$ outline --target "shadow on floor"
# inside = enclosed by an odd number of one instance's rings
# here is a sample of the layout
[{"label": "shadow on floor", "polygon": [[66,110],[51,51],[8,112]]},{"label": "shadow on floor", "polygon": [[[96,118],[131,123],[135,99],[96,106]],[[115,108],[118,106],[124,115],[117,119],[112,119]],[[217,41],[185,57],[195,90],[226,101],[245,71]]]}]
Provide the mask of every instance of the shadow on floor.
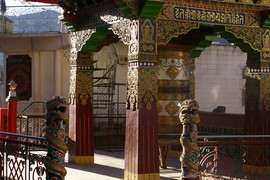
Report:
[{"label": "shadow on floor", "polygon": [[[99,180],[122,180],[124,176],[124,150],[111,151],[95,150],[95,154],[94,156],[95,160],[95,164],[91,165],[79,165],[68,163],[65,164],[68,173],[65,179],[68,180],[85,180],[89,178]],[[168,158],[167,163],[168,166],[167,169],[160,169],[160,180],[174,180],[179,179],[180,175],[180,169],[179,171],[180,163],[177,158]]]}]

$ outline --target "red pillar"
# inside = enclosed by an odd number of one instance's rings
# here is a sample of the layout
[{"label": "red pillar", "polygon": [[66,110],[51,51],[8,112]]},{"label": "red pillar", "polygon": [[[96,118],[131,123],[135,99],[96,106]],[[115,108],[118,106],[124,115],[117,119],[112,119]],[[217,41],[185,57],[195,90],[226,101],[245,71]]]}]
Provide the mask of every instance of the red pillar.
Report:
[{"label": "red pillar", "polygon": [[6,132],[8,131],[7,122],[8,109],[6,108],[1,108],[0,111],[0,131]]},{"label": "red pillar", "polygon": [[10,89],[9,94],[6,100],[8,103],[8,131],[12,133],[16,133],[17,131],[16,129],[17,125],[17,100],[16,89],[17,85],[12,79],[11,81],[8,85],[10,86]]},{"label": "red pillar", "polygon": [[93,69],[93,65],[90,53],[84,53],[78,52],[76,60],[72,61],[75,64],[71,64],[71,70],[70,91],[71,103],[69,106],[69,139],[70,137],[69,146],[69,162],[77,164],[94,164],[94,135],[93,130],[92,103],[93,103],[92,99],[93,91],[92,87],[93,83],[93,75],[92,73]]},{"label": "red pillar", "polygon": [[[128,58],[129,58],[127,85],[127,108],[126,127],[125,150],[125,159],[124,180],[160,180],[159,165],[158,133],[158,118],[157,103],[158,97],[157,68],[156,64],[157,60],[157,54],[155,34],[155,27],[156,23],[155,20],[145,19],[143,18],[138,21],[134,21],[130,28],[131,28],[132,39],[130,41]],[[138,33],[144,36],[138,40],[136,38]],[[144,49],[140,49],[139,47],[145,47]],[[139,32],[139,31],[144,30],[146,31]]]}]

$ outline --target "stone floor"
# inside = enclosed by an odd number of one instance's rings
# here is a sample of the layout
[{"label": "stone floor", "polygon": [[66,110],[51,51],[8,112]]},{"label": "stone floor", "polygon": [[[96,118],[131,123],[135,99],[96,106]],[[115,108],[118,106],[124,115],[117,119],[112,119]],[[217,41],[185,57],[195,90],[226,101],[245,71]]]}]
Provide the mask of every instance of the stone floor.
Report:
[{"label": "stone floor", "polygon": [[[124,151],[121,150],[117,151],[111,151],[95,150],[95,164],[90,166],[78,165],[70,164],[68,163],[66,164],[67,174],[65,178],[67,180],[84,180],[88,179],[103,180],[119,180],[123,179],[124,167]],[[163,180],[173,180],[177,179],[179,180],[180,175],[179,166],[180,168],[180,163],[178,159],[176,158],[168,158],[167,165],[168,165],[167,169],[160,169],[160,179]]]}]

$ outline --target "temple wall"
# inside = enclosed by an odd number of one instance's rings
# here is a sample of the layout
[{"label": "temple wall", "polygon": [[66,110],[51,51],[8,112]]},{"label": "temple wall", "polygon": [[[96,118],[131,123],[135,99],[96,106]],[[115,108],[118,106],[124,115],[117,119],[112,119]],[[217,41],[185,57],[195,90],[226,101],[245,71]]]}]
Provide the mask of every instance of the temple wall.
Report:
[{"label": "temple wall", "polygon": [[[32,79],[34,87],[33,100],[36,101],[46,101],[50,99],[54,96],[63,96],[68,99],[69,93],[69,78],[70,80],[69,73],[70,67],[67,59],[63,57],[63,52],[61,49],[54,51],[42,51],[33,53],[33,60],[34,58],[33,65],[35,71],[32,71],[33,75],[32,74]],[[58,52],[60,55],[57,56]]]},{"label": "temple wall", "polygon": [[211,112],[218,106],[226,106],[226,113],[244,114],[245,108],[243,101],[244,96],[243,95],[244,80],[242,78],[242,71],[246,64],[247,54],[241,51],[238,47],[226,46],[221,46],[213,45],[206,49],[202,53],[200,57],[195,60],[195,97],[198,102],[200,106],[200,111],[207,111]]},{"label": "temple wall", "polygon": [[59,37],[59,36],[54,37],[50,36],[48,37],[41,37],[42,39],[32,37],[26,38],[28,37],[23,38],[21,37],[24,43],[20,43],[19,38],[11,38],[6,41],[6,45],[4,49],[0,49],[4,53],[3,70],[3,86],[1,89],[1,107],[7,107],[6,96],[8,92],[6,92],[6,84],[10,83],[7,79],[7,60],[10,56],[25,55],[29,56],[31,59],[31,83],[32,91],[29,100],[18,100],[18,113],[20,112],[32,102],[38,101],[42,101],[44,102],[50,99],[54,96],[63,96],[68,99],[69,93],[69,74],[70,70],[69,61],[69,43],[68,36]]},{"label": "temple wall", "polygon": [[[244,86],[244,82],[242,78],[242,70],[246,64],[247,55],[241,51],[238,47],[220,46],[211,46],[202,52],[201,56],[195,60],[195,96],[200,106],[201,111],[211,111],[218,106],[226,106],[226,113],[244,114],[244,109],[242,92]],[[29,101],[23,101],[19,102],[19,111],[30,102],[37,101],[46,101],[55,95],[59,95],[68,98],[69,88],[69,73],[70,69],[66,50],[61,48],[54,50],[41,50],[31,51],[27,53],[32,59],[32,96]],[[119,42],[113,45],[119,57],[120,61],[117,65],[116,83],[126,83],[127,75],[127,69],[126,62],[127,46]],[[23,52],[17,49],[18,52],[10,50],[8,55],[5,53],[5,60],[9,55],[18,54],[25,54],[25,51]],[[6,102],[4,102],[6,93],[4,88],[2,87],[3,93],[1,93],[2,107],[6,107]],[[125,101],[126,93],[126,87],[120,90],[121,97],[121,101]],[[163,76],[161,71],[159,76]]]}]

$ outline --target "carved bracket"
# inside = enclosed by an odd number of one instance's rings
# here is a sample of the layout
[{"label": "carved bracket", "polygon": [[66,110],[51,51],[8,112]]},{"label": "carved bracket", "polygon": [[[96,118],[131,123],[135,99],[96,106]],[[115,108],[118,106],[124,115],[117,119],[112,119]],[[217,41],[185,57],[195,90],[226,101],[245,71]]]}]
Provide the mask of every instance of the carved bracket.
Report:
[{"label": "carved bracket", "polygon": [[176,37],[183,34],[187,34],[191,29],[198,29],[199,27],[199,23],[191,22],[174,21],[172,20],[158,19],[157,22],[157,44],[167,44],[170,40],[171,38]]},{"label": "carved bracket", "polygon": [[77,55],[78,52],[81,51],[81,50],[83,46],[90,38],[92,34],[96,32],[96,29],[88,29],[86,30],[74,32],[71,33],[71,39],[70,60],[70,64],[72,65],[76,65]]},{"label": "carved bracket", "polygon": [[124,44],[128,45],[130,44],[131,36],[131,27],[130,29],[132,22],[132,21],[128,19],[127,19],[120,21],[117,23],[112,24],[112,25],[109,29],[122,40]]},{"label": "carved bracket", "polygon": [[245,40],[243,41],[247,43],[255,50],[260,51],[262,45],[261,38],[261,28],[248,27],[236,26],[225,26],[225,30],[228,32],[232,33],[236,38],[239,38]]}]

